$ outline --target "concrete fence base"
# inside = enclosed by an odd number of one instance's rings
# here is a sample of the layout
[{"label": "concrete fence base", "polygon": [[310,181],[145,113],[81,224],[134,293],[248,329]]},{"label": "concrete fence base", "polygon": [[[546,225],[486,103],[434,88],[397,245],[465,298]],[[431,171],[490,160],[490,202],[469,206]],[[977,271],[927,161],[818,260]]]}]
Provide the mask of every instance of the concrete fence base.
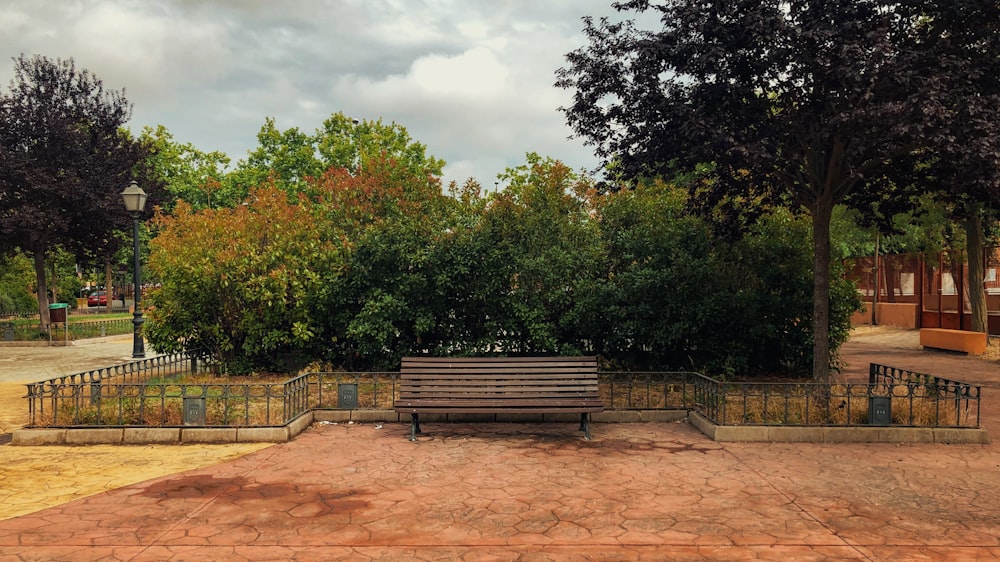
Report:
[{"label": "concrete fence base", "polygon": [[[392,410],[329,410],[318,409],[309,411],[283,426],[263,427],[162,427],[90,428],[30,428],[15,430],[10,444],[21,446],[115,444],[132,445],[147,444],[224,443],[259,442],[278,443],[290,441],[315,422],[344,423],[410,423],[410,414],[399,414]],[[591,418],[594,423],[620,423],[677,422],[685,419],[711,439],[721,442],[799,442],[822,443],[924,443],[987,444],[990,440],[985,430],[972,428],[848,427],[723,426],[715,424],[700,414],[681,410],[623,410],[594,413]],[[421,415],[421,423],[451,423],[474,422],[501,423],[574,423],[579,421],[579,414],[493,415],[457,414]]]},{"label": "concrete fence base", "polygon": [[691,412],[688,418],[690,423],[714,441],[723,442],[768,442],[843,443],[938,443],[961,444],[989,444],[989,437],[985,430],[978,428],[934,428],[881,426],[863,427],[856,426],[846,427],[801,427],[717,425],[697,412]]}]

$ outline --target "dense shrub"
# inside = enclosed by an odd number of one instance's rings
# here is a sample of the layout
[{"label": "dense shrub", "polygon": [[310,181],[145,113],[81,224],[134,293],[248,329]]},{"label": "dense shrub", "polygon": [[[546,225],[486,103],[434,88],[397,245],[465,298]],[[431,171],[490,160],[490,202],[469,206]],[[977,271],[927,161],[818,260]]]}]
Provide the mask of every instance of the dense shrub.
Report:
[{"label": "dense shrub", "polygon": [[[357,176],[335,169],[310,184],[311,197],[292,202],[278,188],[262,189],[238,209],[194,212],[180,204],[176,215],[160,217],[150,265],[164,286],[152,295],[147,335],[156,349],[186,349],[216,360],[229,372],[284,369],[316,360],[351,369],[394,369],[404,355],[561,354],[596,353],[616,368],[694,369],[722,376],[811,372],[812,261],[808,222],[780,211],[765,216],[740,241],[721,241],[704,221],[685,213],[685,194],[661,183],[612,194],[598,194],[590,183],[557,162],[530,154],[526,165],[507,171],[504,191],[482,196],[473,182],[445,197],[436,179],[395,165],[391,160],[374,161]],[[831,330],[834,350],[843,340],[858,296],[850,285],[834,283]]]},{"label": "dense shrub", "polygon": [[20,252],[14,252],[8,255],[0,255],[0,315],[21,315],[38,313],[38,304],[35,296],[30,289],[34,285],[35,279],[31,261]]}]

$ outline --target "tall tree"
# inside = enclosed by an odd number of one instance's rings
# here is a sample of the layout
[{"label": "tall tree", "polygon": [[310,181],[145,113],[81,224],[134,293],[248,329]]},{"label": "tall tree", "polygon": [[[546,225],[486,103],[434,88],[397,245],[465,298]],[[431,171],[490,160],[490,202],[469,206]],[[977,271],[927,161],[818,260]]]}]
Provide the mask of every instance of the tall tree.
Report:
[{"label": "tall tree", "polygon": [[915,2],[906,4],[910,17],[918,21],[912,41],[928,80],[941,82],[940,89],[948,94],[938,97],[944,112],[942,141],[920,154],[925,159],[917,169],[926,172],[926,182],[939,190],[939,197],[955,211],[954,218],[962,224],[966,235],[966,252],[972,331],[987,332],[984,249],[987,226],[1000,210],[1000,59],[1000,5],[994,0],[967,0],[958,2]]},{"label": "tall tree", "polygon": [[276,186],[289,193],[306,193],[311,195],[309,178],[318,179],[330,168],[345,169],[356,177],[369,161],[386,158],[394,160],[414,174],[440,176],[444,165],[443,161],[427,154],[425,145],[413,140],[405,128],[397,123],[386,124],[380,119],[376,121],[353,119],[341,113],[335,113],[328,118],[311,135],[295,127],[280,131],[273,118],[267,118],[258,135],[258,147],[251,151],[245,160],[241,160],[227,178],[234,191],[246,193],[248,189],[262,185],[272,177]]},{"label": "tall tree", "polygon": [[101,81],[91,73],[77,68],[73,60],[51,59],[38,55],[27,57],[22,55],[14,59],[14,77],[7,92],[0,96],[0,244],[5,248],[18,247],[33,257],[37,280],[38,302],[41,323],[48,324],[48,298],[44,264],[47,251],[55,245],[80,253],[111,238],[110,233],[118,226],[127,225],[128,218],[119,194],[132,177],[133,170],[142,158],[141,148],[122,127],[129,117],[131,109],[123,91],[105,90]]},{"label": "tall tree", "polygon": [[225,206],[230,207],[242,200],[246,193],[236,194],[222,182],[231,159],[224,153],[219,151],[207,152],[200,150],[190,143],[182,143],[175,140],[171,132],[162,125],[155,127],[144,127],[138,138],[148,152],[147,163],[151,175],[163,183],[166,190],[169,194],[168,200],[164,202],[165,210],[172,210],[177,200],[184,200],[195,210]]},{"label": "tall tree", "polygon": [[564,110],[568,123],[627,178],[673,174],[709,161],[714,164],[715,181],[699,194],[717,201],[735,198],[752,202],[766,196],[783,198],[811,215],[813,247],[813,377],[820,381],[830,379],[830,223],[834,206],[878,176],[887,162],[940,139],[940,123],[946,112],[938,101],[948,80],[925,76],[914,31],[919,20],[899,8],[898,3],[873,0],[664,0],[634,0],[615,4],[621,12],[657,12],[663,28],[657,31],[640,30],[632,19],[616,22],[584,18],[589,45],[567,55],[569,66],[558,71],[558,85],[575,90],[573,103]]}]

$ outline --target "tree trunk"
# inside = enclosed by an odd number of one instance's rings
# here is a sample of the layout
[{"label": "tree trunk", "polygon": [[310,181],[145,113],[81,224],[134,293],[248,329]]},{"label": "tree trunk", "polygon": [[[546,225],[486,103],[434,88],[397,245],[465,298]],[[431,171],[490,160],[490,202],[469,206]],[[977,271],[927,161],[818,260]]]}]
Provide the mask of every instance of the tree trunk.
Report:
[{"label": "tree trunk", "polygon": [[978,205],[971,204],[966,207],[968,215],[964,224],[967,238],[968,290],[971,315],[971,330],[977,332],[987,332],[987,310],[984,284],[985,270],[983,244],[983,228]]},{"label": "tree trunk", "polygon": [[37,300],[39,308],[39,312],[40,324],[42,328],[48,326],[50,322],[48,304],[48,292],[45,265],[45,250],[35,250],[33,254],[37,288]]},{"label": "tree trunk", "polygon": [[52,295],[52,302],[54,303],[59,302],[58,293],[58,280],[56,266],[56,258],[53,258],[53,260],[50,264],[49,290]]},{"label": "tree trunk", "polygon": [[111,312],[113,301],[113,292],[114,288],[112,285],[112,267],[110,258],[105,258],[105,283],[106,301],[105,312]]},{"label": "tree trunk", "polygon": [[871,320],[871,326],[877,326],[877,307],[880,289],[879,282],[879,256],[880,234],[879,230],[876,227],[875,236],[875,249],[873,266],[872,270],[873,284]]},{"label": "tree trunk", "polygon": [[818,200],[812,211],[814,259],[814,279],[813,334],[814,339],[813,352],[813,382],[829,383],[830,379],[829,313],[830,307],[830,257],[831,253],[830,234],[830,226],[833,208],[833,202]]}]

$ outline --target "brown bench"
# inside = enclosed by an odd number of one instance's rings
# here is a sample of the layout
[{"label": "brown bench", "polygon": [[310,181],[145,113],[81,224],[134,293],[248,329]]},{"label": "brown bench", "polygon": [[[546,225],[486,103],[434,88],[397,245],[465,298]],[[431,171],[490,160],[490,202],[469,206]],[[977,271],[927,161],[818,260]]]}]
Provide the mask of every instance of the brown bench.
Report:
[{"label": "brown bench", "polygon": [[586,439],[590,440],[589,413],[602,411],[603,407],[598,387],[597,364],[595,357],[440,358],[436,357],[406,357],[402,359],[399,396],[394,405],[396,412],[411,414],[411,442],[420,431],[419,415],[423,413],[445,414],[460,413],[493,414],[524,414],[581,413],[580,428]]}]

